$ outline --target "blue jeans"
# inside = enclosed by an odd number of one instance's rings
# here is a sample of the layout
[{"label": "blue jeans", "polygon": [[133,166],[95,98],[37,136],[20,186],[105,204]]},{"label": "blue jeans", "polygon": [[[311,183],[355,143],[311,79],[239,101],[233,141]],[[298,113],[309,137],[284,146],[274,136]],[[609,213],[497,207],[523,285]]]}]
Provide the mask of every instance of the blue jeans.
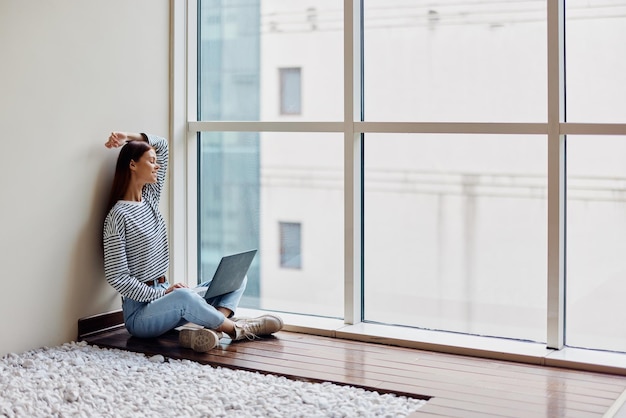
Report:
[{"label": "blue jeans", "polygon": [[[204,292],[199,292],[193,289],[185,288],[176,289],[160,298],[150,302],[140,302],[127,298],[123,298],[122,306],[125,325],[130,334],[137,337],[146,338],[156,337],[188,322],[194,323],[210,329],[220,328],[225,319],[224,315],[215,308],[223,307],[235,312],[245,289],[247,281],[247,276],[238,290],[206,301],[203,296]],[[167,289],[170,285],[166,282],[153,286]],[[204,287],[208,288],[210,281],[199,284],[198,288]]]}]

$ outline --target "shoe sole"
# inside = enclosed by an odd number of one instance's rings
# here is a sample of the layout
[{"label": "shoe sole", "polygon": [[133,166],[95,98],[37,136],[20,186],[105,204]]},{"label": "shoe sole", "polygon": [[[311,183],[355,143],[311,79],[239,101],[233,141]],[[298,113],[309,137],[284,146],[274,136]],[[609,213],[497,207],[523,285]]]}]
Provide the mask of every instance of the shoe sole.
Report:
[{"label": "shoe sole", "polygon": [[179,344],[184,348],[190,348],[197,352],[207,352],[216,347],[219,342],[219,335],[214,331],[207,329],[182,329],[179,333]]}]

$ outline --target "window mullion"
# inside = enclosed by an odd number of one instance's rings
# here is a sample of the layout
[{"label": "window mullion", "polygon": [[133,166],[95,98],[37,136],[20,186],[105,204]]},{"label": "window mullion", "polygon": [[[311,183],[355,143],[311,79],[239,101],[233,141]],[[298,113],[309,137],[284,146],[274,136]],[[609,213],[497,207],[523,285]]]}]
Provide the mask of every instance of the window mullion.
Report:
[{"label": "window mullion", "polygon": [[361,86],[361,29],[360,25],[361,7],[359,0],[344,0],[344,145],[344,248],[344,319],[346,323],[352,324],[360,322],[362,317],[361,248],[361,135],[354,132],[354,120],[360,120]]},{"label": "window mullion", "polygon": [[[186,281],[190,276],[195,278],[195,266],[189,264],[189,259],[195,259],[196,246],[188,247],[189,240],[196,236],[195,230],[188,227],[187,219],[195,215],[188,213],[189,203],[187,197],[194,198],[195,192],[190,196],[188,191],[190,171],[196,172],[196,161],[187,157],[187,147],[189,135],[188,129],[189,111],[187,104],[190,97],[196,97],[195,86],[187,87],[190,80],[195,78],[195,68],[190,69],[187,59],[195,58],[195,54],[188,54],[189,33],[195,29],[195,22],[191,16],[195,13],[193,1],[171,1],[170,6],[170,14],[172,31],[170,40],[171,50],[170,70],[171,74],[170,83],[170,149],[171,147],[169,172],[170,177],[169,208],[170,236],[170,268],[169,275],[177,281]],[[189,74],[188,71],[194,71],[194,74]]]},{"label": "window mullion", "polygon": [[547,287],[547,344],[549,348],[560,349],[564,346],[565,312],[565,138],[560,131],[560,123],[564,122],[565,108],[565,90],[564,83],[565,79],[564,22],[564,0],[547,0],[547,36],[548,106],[548,200]]}]

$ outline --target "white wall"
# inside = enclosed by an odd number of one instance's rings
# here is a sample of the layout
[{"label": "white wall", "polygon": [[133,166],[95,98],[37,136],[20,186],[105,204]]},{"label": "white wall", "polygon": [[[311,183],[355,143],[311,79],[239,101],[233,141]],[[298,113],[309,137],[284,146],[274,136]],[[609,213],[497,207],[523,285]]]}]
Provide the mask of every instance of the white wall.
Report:
[{"label": "white wall", "polygon": [[0,190],[2,194],[0,220],[0,355],[59,344],[76,338],[77,320],[82,317],[119,308],[119,298],[104,280],[100,242],[104,207],[117,153],[102,146],[110,130],[146,131],[167,136],[169,127],[169,0],[1,0],[0,5]]}]

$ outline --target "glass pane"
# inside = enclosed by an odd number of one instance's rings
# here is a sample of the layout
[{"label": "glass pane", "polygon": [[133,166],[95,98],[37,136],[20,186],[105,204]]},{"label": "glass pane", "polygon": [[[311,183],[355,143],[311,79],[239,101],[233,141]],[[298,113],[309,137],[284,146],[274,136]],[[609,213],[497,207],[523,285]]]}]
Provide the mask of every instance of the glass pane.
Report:
[{"label": "glass pane", "polygon": [[519,2],[462,0],[458,1],[436,0],[427,2],[391,0],[364,0],[364,93],[366,120],[386,121],[525,122],[542,122],[547,121],[546,0],[534,0]]},{"label": "glass pane", "polygon": [[623,307],[623,296],[626,292],[626,258],[623,253],[626,245],[626,137],[611,137],[567,136],[567,263],[566,344],[572,346],[626,352],[626,312]]},{"label": "glass pane", "polygon": [[626,94],[626,57],[623,44],[626,37],[626,0],[566,0],[566,54],[567,122],[605,122],[626,123],[626,103],[623,98]]},{"label": "glass pane", "polygon": [[365,198],[364,217],[365,256],[364,275],[365,319],[370,321],[465,333],[541,341],[546,339],[546,206],[547,164],[546,137],[459,135],[368,134],[365,138]]},{"label": "glass pane", "polygon": [[[243,307],[343,318],[343,215],[343,135],[311,133],[201,133],[199,156],[199,281],[211,278],[222,255],[252,248],[260,249],[248,275],[248,286],[241,303]],[[284,225],[288,225],[286,235]]]},{"label": "glass pane", "polygon": [[[198,95],[200,120],[274,121],[285,120],[343,120],[343,10],[341,1],[319,0],[312,4],[285,0],[235,0],[226,2],[208,1],[198,1],[199,20],[198,37]],[[301,102],[297,111],[281,112],[281,96],[284,87],[280,75],[280,68],[299,68]]]},{"label": "glass pane", "polygon": [[[258,133],[231,133],[209,132],[200,134],[199,149],[198,204],[198,229],[199,265],[198,282],[209,280],[213,275],[222,256],[252,249],[260,249],[260,142]],[[259,294],[261,252],[258,252],[248,272],[248,286],[241,305],[252,304],[251,297],[256,298]]]}]

